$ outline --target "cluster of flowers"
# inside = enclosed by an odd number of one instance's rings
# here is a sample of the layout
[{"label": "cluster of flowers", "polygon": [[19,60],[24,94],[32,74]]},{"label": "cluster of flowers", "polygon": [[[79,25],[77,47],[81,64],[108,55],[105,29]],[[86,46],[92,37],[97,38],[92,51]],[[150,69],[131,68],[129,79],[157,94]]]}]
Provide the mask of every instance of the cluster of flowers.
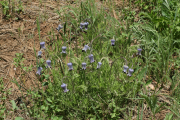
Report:
[{"label": "cluster of flowers", "polygon": [[[132,73],[135,71],[127,66],[128,65],[124,65],[123,68],[124,68],[123,72],[127,74],[128,76],[132,76]],[[83,22],[85,23],[80,23],[80,28],[83,29],[87,30],[88,28],[89,23],[87,22]],[[64,82],[61,86],[61,88],[65,91],[63,92],[68,92],[69,90],[68,91],[67,86]],[[95,62],[93,54],[90,54],[88,57],[90,61],[90,63],[91,63]],[[85,51],[90,50],[90,47],[87,45],[86,44],[82,50],[82,52],[87,52]],[[68,68],[70,68],[67,70],[72,71],[73,69],[73,65],[70,61],[70,63],[67,63]],[[46,68],[51,68],[51,60],[47,60],[46,62],[47,64]],[[40,48],[42,49],[46,49],[45,46],[45,42],[40,42]],[[43,68],[42,67],[38,67],[38,69],[36,73],[36,74],[41,75],[41,72]],[[66,46],[62,46],[62,52],[60,53],[66,54]],[[86,70],[86,64],[84,61],[82,64],[82,70]],[[140,48],[136,49],[138,50],[137,56],[138,54],[140,57],[142,49]],[[111,46],[115,46],[115,41],[113,38],[111,41]],[[42,51],[40,51],[42,50],[38,51],[38,56],[39,58],[43,56],[40,55],[42,55]],[[100,62],[98,62],[97,67],[98,70],[101,67],[102,63]],[[56,28],[58,31],[63,28],[60,24],[58,27],[59,28]],[[129,70],[127,69],[129,68]],[[127,71],[128,70],[128,73]]]}]

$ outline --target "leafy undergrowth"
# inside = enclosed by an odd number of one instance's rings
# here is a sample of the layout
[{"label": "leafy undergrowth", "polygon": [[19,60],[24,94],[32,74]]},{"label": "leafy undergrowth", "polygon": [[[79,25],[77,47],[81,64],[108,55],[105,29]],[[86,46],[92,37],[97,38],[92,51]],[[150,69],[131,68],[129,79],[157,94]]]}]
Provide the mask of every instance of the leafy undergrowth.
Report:
[{"label": "leafy undergrowth", "polygon": [[[158,0],[157,1],[151,0],[147,2],[144,0],[128,1],[128,7],[121,7],[121,15],[117,17],[117,15],[120,11],[118,6],[114,5],[114,2],[108,1],[95,2],[94,0],[88,0],[83,2],[77,1],[73,4],[78,4],[79,8],[69,5],[64,5],[61,9],[56,11],[61,19],[59,19],[60,25],[56,28],[52,28],[50,32],[46,33],[46,36],[42,36],[40,23],[42,19],[39,17],[36,18],[36,22],[39,39],[39,48],[38,52],[34,47],[34,56],[36,56],[36,66],[28,66],[24,65],[23,53],[17,53],[14,62],[15,66],[23,73],[19,83],[15,78],[11,81],[18,86],[24,97],[19,98],[17,101],[11,100],[13,113],[19,110],[30,119],[51,119],[55,120],[66,119],[115,119],[139,119],[143,120],[148,119],[157,119],[174,120],[180,118],[179,107],[180,98],[179,93],[179,47],[180,9],[178,1]],[[23,76],[28,75],[28,72],[32,71],[32,67],[36,67],[36,77],[35,81],[38,81],[37,85],[32,88],[25,88],[24,83]],[[1,92],[1,118],[5,119],[8,115],[8,111],[5,106],[6,97],[11,92],[5,93],[3,83],[0,88]],[[22,116],[16,116],[16,119],[23,119]],[[47,39],[51,40],[47,45]],[[168,114],[161,114],[162,111]]]}]

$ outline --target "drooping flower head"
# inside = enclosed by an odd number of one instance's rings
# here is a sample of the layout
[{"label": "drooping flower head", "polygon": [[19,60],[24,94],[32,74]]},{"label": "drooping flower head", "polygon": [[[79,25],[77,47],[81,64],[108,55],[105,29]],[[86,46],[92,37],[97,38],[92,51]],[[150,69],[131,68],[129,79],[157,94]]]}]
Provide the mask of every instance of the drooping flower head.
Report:
[{"label": "drooping flower head", "polygon": [[82,52],[85,51],[85,52],[89,49],[91,48],[87,45],[86,44],[82,50]]},{"label": "drooping flower head", "polygon": [[86,70],[86,63],[84,61],[82,64],[82,69],[85,70]]},{"label": "drooping flower head", "polygon": [[85,25],[85,23],[80,23],[80,29],[83,29]]},{"label": "drooping flower head", "polygon": [[45,46],[45,42],[40,42],[40,48],[42,49],[46,49]]},{"label": "drooping flower head", "polygon": [[41,54],[42,56],[42,51],[38,51],[38,55],[37,56],[41,58],[42,57]]},{"label": "drooping flower head", "polygon": [[141,55],[141,53],[142,49],[140,48],[137,49],[138,51],[137,55]]},{"label": "drooping flower head", "polygon": [[114,46],[115,46],[115,40],[113,38],[111,41],[111,45]]},{"label": "drooping flower head", "polygon": [[63,26],[59,24],[57,28],[56,28],[58,31],[59,33],[59,30],[63,28]]},{"label": "drooping flower head", "polygon": [[134,70],[130,68],[127,75],[130,76],[132,76],[132,74],[134,71]]},{"label": "drooping flower head", "polygon": [[38,67],[38,69],[36,73],[36,74],[41,75],[41,72],[43,68],[42,67]]},{"label": "drooping flower head", "polygon": [[49,67],[50,69],[51,65],[51,60],[47,60],[46,62],[47,64],[46,68]]},{"label": "drooping flower head", "polygon": [[127,73],[127,71],[129,67],[126,65],[124,65],[123,68],[124,68],[123,72],[126,73]]},{"label": "drooping flower head", "polygon": [[67,86],[64,82],[61,86],[61,88],[65,91],[63,92],[68,92],[69,90],[68,91]]},{"label": "drooping flower head", "polygon": [[66,46],[62,46],[62,53],[66,53]]},{"label": "drooping flower head", "polygon": [[98,70],[101,66],[103,64],[100,62],[98,62],[97,67]]},{"label": "drooping flower head", "polygon": [[69,71],[73,70],[73,68],[72,63],[67,63],[68,67],[69,67]]},{"label": "drooping flower head", "polygon": [[94,60],[93,54],[91,54],[88,56],[90,60],[90,63],[96,62]]}]

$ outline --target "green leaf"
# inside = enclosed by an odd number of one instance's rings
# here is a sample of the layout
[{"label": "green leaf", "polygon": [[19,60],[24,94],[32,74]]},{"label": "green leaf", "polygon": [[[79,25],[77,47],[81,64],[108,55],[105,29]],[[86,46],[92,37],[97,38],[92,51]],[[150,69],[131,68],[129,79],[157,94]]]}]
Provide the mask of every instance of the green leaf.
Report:
[{"label": "green leaf", "polygon": [[47,98],[48,101],[52,103],[52,100],[49,98]]},{"label": "green leaf", "polygon": [[16,104],[14,100],[11,100],[12,106],[14,111],[16,108]]},{"label": "green leaf", "polygon": [[25,120],[21,117],[16,117],[15,120]]}]

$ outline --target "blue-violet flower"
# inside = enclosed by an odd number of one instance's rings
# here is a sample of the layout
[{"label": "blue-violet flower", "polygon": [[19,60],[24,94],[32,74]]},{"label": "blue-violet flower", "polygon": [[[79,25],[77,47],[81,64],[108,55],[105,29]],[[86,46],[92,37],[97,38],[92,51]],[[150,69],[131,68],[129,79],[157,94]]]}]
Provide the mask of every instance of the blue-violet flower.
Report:
[{"label": "blue-violet flower", "polygon": [[93,56],[93,54],[91,54],[88,56],[90,60],[90,64],[91,63],[95,62]]},{"label": "blue-violet flower", "polygon": [[126,73],[127,73],[127,69],[130,68],[126,65],[124,65],[123,68],[124,68],[123,72]]},{"label": "blue-violet flower", "polygon": [[103,64],[100,62],[98,62],[97,67],[98,70],[101,66]]},{"label": "blue-violet flower", "polygon": [[68,67],[69,67],[69,71],[73,70],[73,68],[72,63],[67,63]]},{"label": "blue-violet flower", "polygon": [[62,25],[57,25],[59,26],[55,29],[59,30],[57,31],[60,32],[58,31],[64,27]]},{"label": "blue-violet flower", "polygon": [[87,45],[86,44],[82,50],[82,52],[85,51],[85,52],[89,49],[91,48]]},{"label": "blue-violet flower", "polygon": [[49,68],[47,67],[51,68],[51,60],[47,60],[46,62],[47,64],[46,68]]},{"label": "blue-violet flower", "polygon": [[36,74],[41,75],[41,72],[43,68],[42,67],[38,67],[38,69],[36,73]]},{"label": "blue-violet flower", "polygon": [[114,46],[115,46],[115,40],[113,38],[111,41],[111,45]]},{"label": "blue-violet flower", "polygon": [[40,48],[42,49],[46,49],[45,46],[45,42],[40,42]]},{"label": "blue-violet flower", "polygon": [[130,76],[132,76],[132,74],[134,71],[134,70],[130,68],[127,75]]},{"label": "blue-violet flower", "polygon": [[41,59],[42,55],[41,57],[42,51],[38,51],[38,57],[40,57]]},{"label": "blue-violet flower", "polygon": [[62,53],[66,53],[66,46],[62,46]]},{"label": "blue-violet flower", "polygon": [[138,51],[137,55],[141,55],[141,53],[142,49],[140,48],[137,49]]},{"label": "blue-violet flower", "polygon": [[61,88],[65,91],[63,92],[68,92],[69,90],[68,91],[67,86],[64,82],[61,86]]},{"label": "blue-violet flower", "polygon": [[86,70],[86,63],[84,61],[82,64],[82,69],[85,70]]}]

